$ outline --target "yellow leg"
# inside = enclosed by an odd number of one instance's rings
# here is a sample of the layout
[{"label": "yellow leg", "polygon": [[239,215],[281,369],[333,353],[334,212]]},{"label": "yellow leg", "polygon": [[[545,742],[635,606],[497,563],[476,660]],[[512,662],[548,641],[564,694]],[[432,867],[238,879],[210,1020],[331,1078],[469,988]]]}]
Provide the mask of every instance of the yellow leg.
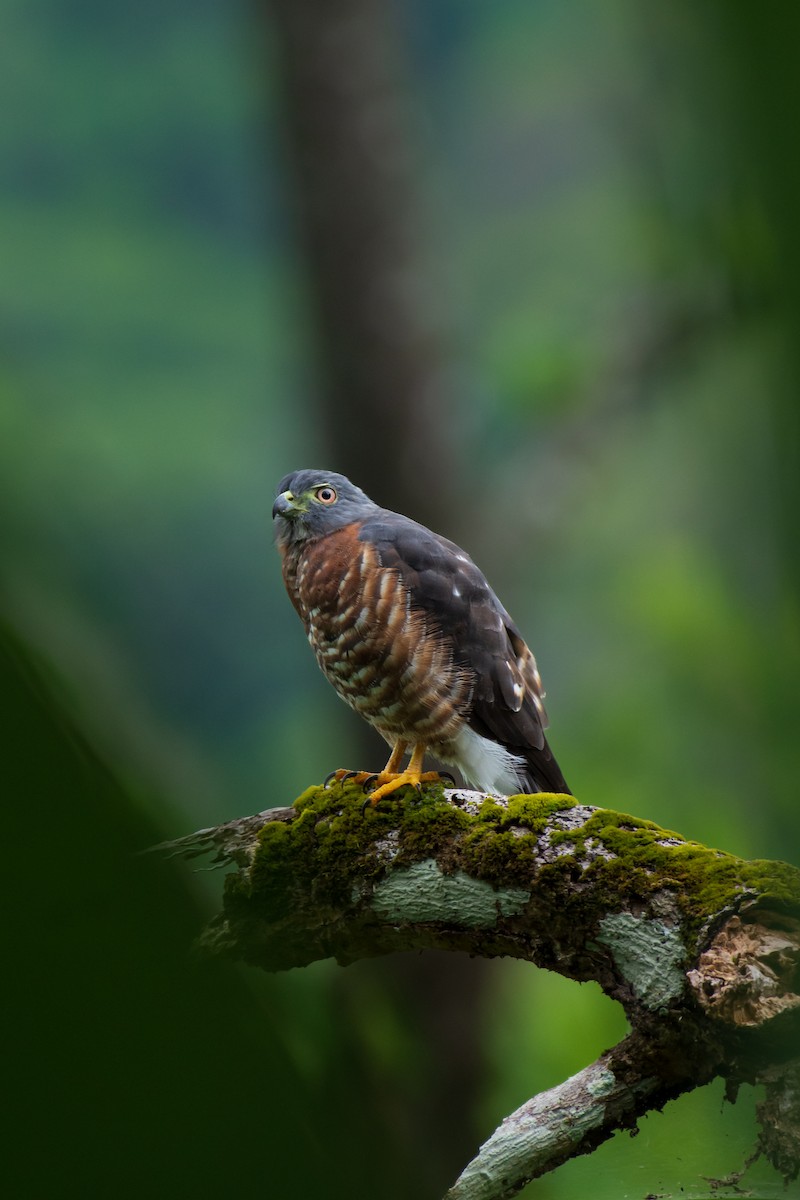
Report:
[{"label": "yellow leg", "polygon": [[[386,767],[377,778],[378,786],[369,797],[372,804],[376,805],[380,799],[402,787],[407,786],[419,787],[420,783],[440,780],[438,772],[421,772],[426,748],[425,743],[416,743],[410,761],[405,771],[397,773],[396,769],[401,761],[406,747],[400,742],[395,748]],[[398,754],[398,748],[402,744],[403,750]]]},{"label": "yellow leg", "polygon": [[396,774],[407,749],[407,741],[398,741],[394,746],[388,762],[377,777],[374,772],[339,769],[332,772],[324,781],[327,788],[332,782],[353,782],[361,787],[369,781],[376,779],[380,780]]},{"label": "yellow leg", "polygon": [[393,775],[397,773],[400,765],[407,749],[407,742],[403,741],[398,741],[394,747],[388,761],[381,774],[381,776]]}]

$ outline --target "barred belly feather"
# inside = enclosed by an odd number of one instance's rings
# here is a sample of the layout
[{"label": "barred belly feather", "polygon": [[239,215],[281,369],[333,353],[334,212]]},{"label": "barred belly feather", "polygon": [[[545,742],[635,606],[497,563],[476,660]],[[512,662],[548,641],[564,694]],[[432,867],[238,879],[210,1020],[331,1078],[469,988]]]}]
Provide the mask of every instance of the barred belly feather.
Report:
[{"label": "barred belly feather", "polygon": [[470,703],[471,687],[468,674],[454,662],[452,648],[431,626],[424,613],[412,610],[409,594],[397,570],[381,566],[374,546],[358,540],[350,525],[320,541],[304,544],[297,556],[285,555],[284,566],[287,588],[304,623],[308,638],[323,672],[344,701],[369,722],[391,743],[400,738],[445,746],[457,736]]}]

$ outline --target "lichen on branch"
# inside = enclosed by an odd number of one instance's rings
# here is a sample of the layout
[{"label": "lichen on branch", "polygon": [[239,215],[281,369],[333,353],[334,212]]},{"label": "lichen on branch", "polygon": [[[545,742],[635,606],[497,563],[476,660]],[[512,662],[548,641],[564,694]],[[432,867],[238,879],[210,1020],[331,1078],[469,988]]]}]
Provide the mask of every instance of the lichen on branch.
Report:
[{"label": "lichen on branch", "polygon": [[[418,796],[409,790],[372,808],[353,784],[308,789],[277,821],[266,814],[259,830],[251,817],[248,859],[227,881],[223,917],[215,926],[215,945],[268,969],[282,969],[330,956],[349,962],[355,956],[436,945],[462,948],[466,937],[473,952],[518,956],[580,979],[593,978],[631,1011],[665,1009],[687,991],[686,965],[708,949],[710,932],[722,921],[756,903],[776,911],[800,907],[800,872],[786,864],[744,860],[684,839],[650,822],[605,809],[592,809],[565,795],[539,794],[503,798],[435,787]],[[241,838],[235,847],[242,864]]]},{"label": "lichen on branch", "polygon": [[[542,794],[499,797],[434,785],[420,794],[408,789],[372,807],[352,782],[310,788],[291,805],[180,840],[173,849],[193,855],[210,849],[239,868],[227,877],[222,911],[202,936],[205,949],[276,971],[334,956],[340,963],[400,950],[449,949],[485,956],[513,955],[578,980],[594,979],[625,1008],[633,1031],[619,1047],[547,1097],[536,1097],[490,1138],[451,1192],[461,1200],[512,1196],[528,1181],[575,1153],[586,1153],[620,1127],[671,1098],[722,1074],[732,1086],[761,1078],[784,1095],[792,1045],[800,1045],[800,871],[782,862],[746,861],[685,839],[646,820],[583,805],[570,795]],[[775,1163],[787,1178],[797,1174],[800,1150],[784,1132]],[[769,1156],[774,1140],[763,1137],[760,1149]],[[570,1141],[567,1131],[585,1131]]]}]

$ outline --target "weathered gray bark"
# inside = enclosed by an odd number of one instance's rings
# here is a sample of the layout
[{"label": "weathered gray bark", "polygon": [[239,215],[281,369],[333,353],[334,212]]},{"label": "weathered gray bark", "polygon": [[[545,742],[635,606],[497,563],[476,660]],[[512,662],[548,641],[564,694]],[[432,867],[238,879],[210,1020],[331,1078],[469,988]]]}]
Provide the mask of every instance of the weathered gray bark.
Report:
[{"label": "weathered gray bark", "polygon": [[192,856],[216,850],[215,861],[236,863],[239,871],[227,877],[224,908],[202,936],[204,949],[277,971],[332,956],[342,963],[393,951],[432,948],[523,958],[579,980],[594,979],[625,1008],[633,1030],[623,1042],[573,1078],[530,1101],[500,1125],[448,1194],[448,1200],[499,1200],[576,1154],[588,1152],[614,1132],[670,1099],[721,1074],[733,1093],[740,1082],[761,1080],[768,1087],[759,1148],[787,1178],[796,1178],[800,1164],[800,1092],[793,1055],[800,1044],[800,871],[783,863],[749,862],[691,843],[646,821],[578,804],[572,797],[545,795],[504,798],[435,788],[418,799],[402,797],[362,811],[362,792],[339,785],[311,789],[290,808],[273,809],[169,844],[172,850]]}]

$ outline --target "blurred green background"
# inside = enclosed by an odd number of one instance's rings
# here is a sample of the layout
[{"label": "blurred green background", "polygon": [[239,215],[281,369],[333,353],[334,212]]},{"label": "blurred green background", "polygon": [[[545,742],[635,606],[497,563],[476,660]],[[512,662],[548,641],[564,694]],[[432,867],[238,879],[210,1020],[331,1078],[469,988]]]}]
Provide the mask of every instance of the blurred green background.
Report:
[{"label": "blurred green background", "polygon": [[[328,964],[272,980],[182,959],[220,889],[174,866],[129,858],[141,846],[289,800],[338,765],[362,765],[358,724],[320,677],[282,586],[269,523],[274,485],[287,470],[336,462],[349,417],[328,407],[287,149],[282,43],[269,6],[164,0],[128,8],[85,0],[3,0],[0,48],[0,225],[0,466],[6,814],[19,828],[18,974],[29,1039],[19,1038],[20,1195],[222,1195],[227,1178],[283,1195],[438,1196],[505,1113],[585,1065],[623,1033],[621,1014],[599,992],[515,963],[361,963],[345,971]],[[623,809],[742,856],[800,860],[795,794],[798,716],[798,386],[800,19],[791,3],[511,0],[386,4],[398,61],[424,263],[435,297],[450,399],[443,410],[441,531],[460,540],[484,569],[535,650],[548,690],[552,746],[582,801]],[[525,1191],[541,1200],[703,1193],[703,1178],[740,1168],[754,1136],[753,1091],[726,1107],[718,1084],[647,1118],[635,1143],[624,1136]],[[429,474],[405,467],[403,508],[431,521]],[[377,410],[368,479],[397,449],[381,437]],[[786,1194],[757,1167],[756,1195]],[[59,1149],[43,1167],[40,1145]]]}]

